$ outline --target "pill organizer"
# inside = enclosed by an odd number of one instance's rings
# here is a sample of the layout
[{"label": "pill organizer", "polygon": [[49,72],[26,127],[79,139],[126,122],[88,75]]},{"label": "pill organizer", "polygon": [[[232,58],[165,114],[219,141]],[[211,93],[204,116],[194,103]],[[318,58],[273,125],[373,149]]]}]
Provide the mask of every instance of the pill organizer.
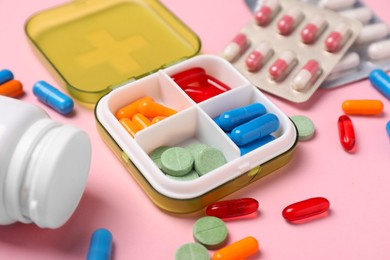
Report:
[{"label": "pill organizer", "polygon": [[[257,8],[253,19],[243,27],[240,33],[248,39],[249,47],[243,48],[238,58],[232,59],[226,55],[229,45],[220,54],[229,60],[255,85],[260,89],[293,102],[299,103],[307,101],[314,93],[355,40],[361,28],[361,24],[357,21],[333,12],[319,8],[309,4],[298,1],[282,0],[263,1]],[[265,49],[263,45],[267,43],[271,51],[259,69],[253,71],[250,64],[253,54]],[[281,70],[286,70],[284,77],[280,79],[273,77]],[[335,47],[338,40],[334,37],[334,33],[341,35],[340,46]],[[318,27],[314,40],[312,38],[313,24]],[[264,23],[260,20],[269,15],[269,21]],[[311,31],[304,36],[300,36],[311,27]],[[232,42],[238,42],[236,37]]]},{"label": "pill organizer", "polygon": [[66,4],[37,13],[28,19],[25,26],[26,34],[32,43],[43,57],[43,62],[48,62],[55,71],[54,75],[65,84],[70,94],[81,102],[89,104],[95,104],[99,98],[113,89],[126,82],[140,78],[154,71],[197,54],[201,46],[199,38],[185,25],[170,12],[158,0],[76,0]]},{"label": "pill organizer", "polygon": [[[200,49],[200,41],[196,35],[156,0],[135,1],[123,0],[80,0],[38,13],[29,19],[26,25],[26,32],[32,42],[66,82],[69,92],[80,101],[95,104],[95,113],[98,129],[103,139],[154,203],[163,210],[175,213],[187,213],[196,211],[221,198],[248,185],[288,163],[291,158],[298,139],[296,128],[290,119],[273,104],[230,63],[216,55],[197,55]],[[274,140],[240,157],[240,150],[218,126],[213,119],[224,111],[257,102],[263,104],[269,112],[277,116],[280,123],[278,130],[272,133]],[[158,168],[150,157],[152,151],[161,146],[185,146],[194,143],[202,143],[222,151],[227,161],[224,165],[194,180],[180,181],[167,176]],[[157,103],[177,111],[177,113],[136,133],[133,138],[125,129],[114,115],[118,109],[131,103],[145,96],[150,97]],[[214,82],[220,81],[229,86],[229,90],[198,103],[192,100],[171,76],[194,67],[203,68]]]},{"label": "pill organizer", "polygon": [[[321,85],[320,88],[330,88],[342,86],[360,80],[367,78],[372,69],[381,68],[384,70],[390,70],[390,26],[387,24],[361,0],[338,1],[336,5],[334,1],[306,0],[301,1],[325,8],[330,9],[350,18],[356,19],[362,23],[363,27],[356,41]],[[253,13],[263,1],[261,0],[244,0]]]},{"label": "pill organizer", "polygon": [[[164,210],[177,213],[187,213],[198,210],[219,199],[267,175],[288,162],[292,155],[297,139],[297,133],[295,127],[289,118],[272,103],[228,62],[220,57],[213,55],[199,55],[111,91],[100,100],[96,107],[96,114],[99,130],[111,148],[153,201],[157,205]],[[213,119],[224,111],[250,104],[257,102],[263,104],[269,112],[274,114],[279,118],[280,128],[273,134],[276,139],[242,156],[239,149],[219,127]],[[179,181],[168,177],[157,167],[149,156],[152,151],[161,146],[179,146],[184,147],[193,143],[203,143],[222,151],[227,161],[224,165],[196,179],[189,181]],[[169,117],[140,131],[132,138],[115,117],[115,112],[122,107],[144,96],[152,97],[157,102],[178,111],[175,115]],[[232,89],[200,103],[193,102],[173,80],[170,76],[193,67],[202,67],[211,75],[232,88]]]}]

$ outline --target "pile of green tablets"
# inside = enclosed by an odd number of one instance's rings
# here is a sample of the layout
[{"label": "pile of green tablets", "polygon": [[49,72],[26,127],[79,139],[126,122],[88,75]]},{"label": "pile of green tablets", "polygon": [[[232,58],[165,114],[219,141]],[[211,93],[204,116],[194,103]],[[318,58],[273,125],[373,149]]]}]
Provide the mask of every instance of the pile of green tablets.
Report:
[{"label": "pile of green tablets", "polygon": [[226,163],[226,159],[223,153],[219,150],[205,144],[198,143],[194,143],[184,147],[160,146],[151,152],[150,157],[157,166],[167,175],[179,180],[192,180],[197,178],[225,164]]}]

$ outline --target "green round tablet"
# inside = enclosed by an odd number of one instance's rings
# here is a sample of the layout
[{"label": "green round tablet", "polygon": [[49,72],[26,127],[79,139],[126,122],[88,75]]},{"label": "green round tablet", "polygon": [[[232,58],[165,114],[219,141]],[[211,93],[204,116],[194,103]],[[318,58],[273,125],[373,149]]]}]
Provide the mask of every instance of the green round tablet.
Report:
[{"label": "green round tablet", "polygon": [[167,174],[167,176],[173,179],[181,181],[188,181],[193,180],[199,178],[199,177],[198,173],[194,170],[191,170],[190,172],[183,176],[174,176]]},{"label": "green round tablet", "polygon": [[154,163],[158,166],[158,168],[162,169],[161,158],[162,153],[168,149],[172,147],[169,146],[161,146],[155,149],[151,152],[150,157]]},{"label": "green round tablet", "polygon": [[190,172],[193,168],[194,160],[191,154],[187,149],[180,147],[173,147],[168,149],[162,153],[161,158],[162,170],[167,174],[174,176],[183,176]]},{"label": "green round tablet", "polygon": [[194,158],[194,159],[198,157],[197,156],[201,153],[200,152],[209,147],[210,147],[209,145],[200,143],[194,143],[189,145],[185,148],[188,149],[190,151]]},{"label": "green round tablet", "polygon": [[224,155],[221,151],[217,149],[212,147],[209,147],[202,150],[195,159],[194,166],[199,175],[203,175],[225,164],[226,163],[226,159]]},{"label": "green round tablet", "polygon": [[178,248],[175,255],[175,260],[209,260],[210,258],[207,248],[206,248],[202,245],[198,243],[187,243]]},{"label": "green round tablet", "polygon": [[216,217],[211,216],[207,216],[199,219],[195,222],[193,229],[193,235],[195,240],[208,248],[215,248],[219,246],[224,245],[223,244],[227,238],[228,231],[225,222],[220,219]]},{"label": "green round tablet", "polygon": [[308,140],[313,136],[315,131],[315,127],[312,121],[312,120],[305,116],[301,115],[295,115],[297,116],[292,116],[290,117],[291,119],[294,123],[297,128],[299,137],[298,139],[301,141]]}]

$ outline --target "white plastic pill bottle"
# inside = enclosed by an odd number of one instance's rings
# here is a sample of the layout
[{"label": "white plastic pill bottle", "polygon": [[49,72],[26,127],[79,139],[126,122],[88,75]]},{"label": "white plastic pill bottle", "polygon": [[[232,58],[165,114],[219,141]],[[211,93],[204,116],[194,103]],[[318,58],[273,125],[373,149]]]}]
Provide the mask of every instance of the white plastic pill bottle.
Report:
[{"label": "white plastic pill bottle", "polygon": [[47,113],[41,108],[16,99],[0,96],[0,225],[7,225],[19,221],[25,223],[33,223],[42,228],[57,228],[63,225],[71,216],[77,207],[85,188],[90,168],[91,154],[91,147],[88,135],[83,131],[75,127],[64,125],[51,119]]}]

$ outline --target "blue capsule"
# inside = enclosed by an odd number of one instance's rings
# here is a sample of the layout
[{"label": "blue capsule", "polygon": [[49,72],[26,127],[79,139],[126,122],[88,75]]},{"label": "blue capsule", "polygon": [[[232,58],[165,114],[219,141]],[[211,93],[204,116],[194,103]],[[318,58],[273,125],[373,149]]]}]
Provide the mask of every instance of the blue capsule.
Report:
[{"label": "blue capsule", "polygon": [[386,130],[389,137],[390,137],[390,121],[388,121],[386,125]]},{"label": "blue capsule", "polygon": [[4,69],[0,71],[0,84],[6,83],[6,82],[11,80],[14,79],[13,73],[10,70]]},{"label": "blue capsule", "polygon": [[112,244],[112,236],[111,232],[106,229],[102,228],[95,230],[91,237],[90,244],[87,256],[87,260],[110,260],[111,258]]},{"label": "blue capsule", "polygon": [[390,99],[390,78],[384,70],[380,69],[376,69],[372,71],[371,71],[369,75],[369,79],[372,85],[385,96],[389,99]]},{"label": "blue capsule", "polygon": [[248,122],[238,126],[232,130],[230,136],[234,143],[240,146],[246,145],[255,140],[263,137],[270,134],[275,131],[279,128],[279,121],[275,114],[267,113]]},{"label": "blue capsule", "polygon": [[74,104],[72,99],[49,84],[44,81],[39,81],[33,85],[33,92],[35,96],[37,96],[39,100],[46,104],[58,112],[65,115],[71,113],[73,110]]},{"label": "blue capsule", "polygon": [[249,105],[223,112],[219,117],[219,125],[222,129],[226,131],[230,131],[236,127],[266,113],[266,109],[262,104],[258,103],[254,103]]},{"label": "blue capsule", "polygon": [[255,140],[245,145],[239,147],[241,156],[242,156],[264,145],[276,139],[275,138],[275,137],[271,135],[267,135],[263,137]]}]

